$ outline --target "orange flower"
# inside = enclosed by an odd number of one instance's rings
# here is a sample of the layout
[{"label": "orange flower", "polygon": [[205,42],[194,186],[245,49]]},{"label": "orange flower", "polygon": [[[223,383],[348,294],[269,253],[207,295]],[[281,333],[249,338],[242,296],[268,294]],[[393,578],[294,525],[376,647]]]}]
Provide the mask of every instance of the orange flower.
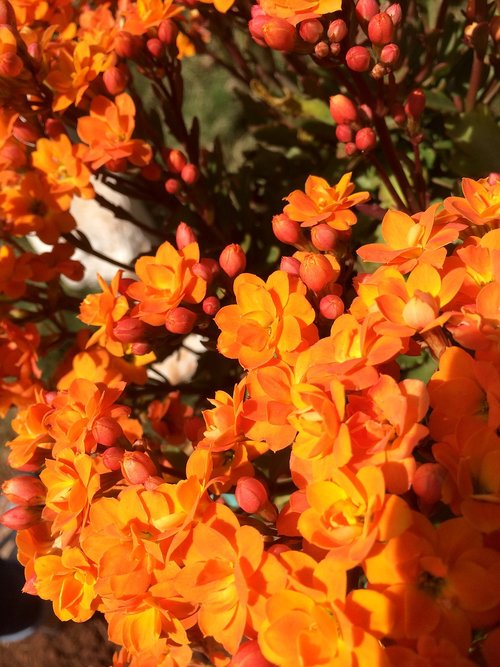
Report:
[{"label": "orange flower", "polygon": [[217,314],[215,320],[221,331],[218,341],[218,350],[226,357],[238,360],[244,368],[255,368],[266,363],[276,355],[292,365],[300,351],[306,348],[317,340],[318,334],[314,324],[315,312],[306,297],[306,288],[300,280],[283,271],[275,271],[265,282],[255,275],[246,273],[239,275],[235,280],[233,286],[237,304],[223,307]]},{"label": "orange flower", "polygon": [[179,7],[172,7],[172,0],[138,0],[133,3],[127,2],[122,4],[125,8],[123,14],[124,23],[123,30],[135,35],[143,35],[148,29],[159,25],[162,21],[174,16],[183,9]]},{"label": "orange flower", "polygon": [[135,270],[139,278],[138,282],[133,283],[127,290],[127,294],[140,303],[133,310],[132,315],[137,315],[142,321],[155,326],[160,326],[165,324],[166,315],[183,301],[192,304],[202,302],[206,292],[206,281],[193,273],[193,266],[199,262],[199,248],[197,243],[193,242],[178,251],[170,243],[166,242],[159,247],[155,256],[143,256],[138,259],[135,265]]},{"label": "orange flower", "polygon": [[[17,40],[13,30],[9,25],[2,25],[0,28],[0,64],[3,72],[8,72],[9,77],[16,77],[22,70],[24,66],[22,60],[17,54]],[[4,74],[2,78],[6,75]]]},{"label": "orange flower", "polygon": [[20,468],[36,456],[38,451],[49,455],[54,442],[53,438],[48,433],[44,422],[46,415],[52,411],[49,400],[53,397],[44,392],[38,392],[27,409],[19,412],[12,422],[12,428],[18,435],[6,444],[11,450],[8,460],[10,466],[14,468]]},{"label": "orange flower", "polygon": [[150,162],[152,155],[152,149],[147,143],[139,139],[133,140],[131,137],[135,127],[135,117],[136,109],[132,99],[128,94],[124,93],[117,95],[114,102],[102,96],[94,97],[90,109],[90,116],[78,118],[77,131],[80,139],[90,146],[84,155],[84,160],[91,163],[92,169],[98,169],[112,160],[121,160],[126,159],[136,166],[144,166]]},{"label": "orange flower", "polygon": [[162,401],[156,400],[152,401],[148,406],[147,414],[153,428],[169,444],[177,444],[182,445],[188,440],[185,430],[186,421],[193,415],[193,408],[182,401],[180,391],[173,391],[168,393]]},{"label": "orange flower", "polygon": [[286,199],[289,203],[284,209],[284,213],[294,220],[301,223],[302,227],[311,227],[319,223],[324,222],[334,229],[341,230],[347,230],[356,223],[356,216],[350,209],[354,206],[369,200],[369,195],[366,191],[353,194],[355,186],[351,181],[351,173],[347,173],[335,186],[330,186],[325,179],[315,176],[309,176],[305,185],[305,192],[298,190],[293,191]]},{"label": "orange flower", "polygon": [[32,278],[32,270],[29,264],[29,255],[25,253],[17,257],[13,247],[3,243],[0,247],[0,293],[8,297],[17,299],[25,294],[27,290],[27,286],[26,281]]},{"label": "orange flower", "polygon": [[474,233],[481,235],[486,231],[498,227],[498,222],[500,218],[500,179],[496,179],[493,183],[487,178],[476,181],[469,178],[462,178],[462,187],[464,198],[458,197],[448,197],[444,202],[445,208],[451,213],[460,216],[460,220],[464,220],[470,225],[474,227]]},{"label": "orange flower", "polygon": [[294,0],[287,2],[283,0],[261,0],[260,5],[263,11],[266,15],[280,18],[292,19],[293,23],[301,21],[307,18],[311,18],[325,14],[341,10],[341,0]]}]

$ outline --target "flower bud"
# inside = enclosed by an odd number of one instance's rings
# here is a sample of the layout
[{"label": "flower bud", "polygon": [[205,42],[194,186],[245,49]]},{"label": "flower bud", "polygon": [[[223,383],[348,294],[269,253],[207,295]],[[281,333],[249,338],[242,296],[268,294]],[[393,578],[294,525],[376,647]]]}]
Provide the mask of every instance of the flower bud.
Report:
[{"label": "flower bud", "polygon": [[280,270],[281,270],[291,275],[295,276],[299,276],[300,268],[300,262],[296,258],[287,256],[283,256],[280,261]]},{"label": "flower bud", "polygon": [[356,122],[358,115],[357,109],[353,102],[347,97],[341,93],[331,97],[329,106],[331,115],[336,124],[348,124],[352,122]]},{"label": "flower bud", "polygon": [[390,17],[386,12],[382,12],[373,16],[370,20],[368,26],[368,37],[373,44],[380,46],[387,44],[392,40],[394,32],[394,26]]},{"label": "flower bud", "polygon": [[144,487],[147,491],[151,491],[155,489],[161,484],[165,481],[162,477],[155,475],[157,476],[151,476],[147,478],[144,482]]},{"label": "flower bud", "polygon": [[98,443],[106,447],[110,447],[114,445],[119,438],[123,435],[123,430],[116,420],[108,416],[102,416],[95,421],[92,428],[92,435]]},{"label": "flower bud", "polygon": [[121,31],[116,35],[114,47],[118,56],[125,59],[133,59],[138,55],[142,48],[142,41],[139,37],[124,31]]},{"label": "flower bud", "polygon": [[300,242],[303,238],[302,231],[299,223],[291,219],[284,213],[273,216],[272,223],[273,232],[277,239],[284,243],[291,245],[294,245]]},{"label": "flower bud", "polygon": [[252,38],[255,42],[261,46],[266,46],[263,29],[264,25],[269,21],[269,17],[266,15],[258,15],[251,19],[248,24],[249,31]]},{"label": "flower bud", "polygon": [[337,231],[325,223],[321,223],[314,226],[311,230],[311,239],[314,247],[321,251],[330,251],[334,248],[338,241],[338,235]]},{"label": "flower bud", "polygon": [[10,51],[0,55],[0,76],[13,78],[18,76],[22,70],[24,65],[21,59],[14,51]]},{"label": "flower bud", "polygon": [[390,113],[394,120],[398,125],[403,125],[406,121],[406,113],[403,105],[398,103],[394,103],[390,108]]},{"label": "flower bud", "polygon": [[345,152],[347,157],[350,157],[355,154],[358,150],[355,143],[353,142],[349,142],[345,144]]},{"label": "flower bud", "polygon": [[122,473],[127,482],[133,485],[138,484],[143,484],[149,477],[157,474],[157,470],[155,465],[149,456],[144,452],[136,450],[134,451],[124,451],[123,457],[121,463]]},{"label": "flower bud", "polygon": [[120,158],[117,158],[106,161],[106,166],[108,170],[117,173],[124,173],[127,169],[127,159],[124,157]]},{"label": "flower bud", "polygon": [[181,306],[172,309],[166,314],[165,327],[170,333],[177,334],[189,334],[193,329],[197,319],[197,314],[187,308]]},{"label": "flower bud", "polygon": [[377,0],[358,0],[355,10],[356,15],[358,19],[361,23],[365,23],[369,22],[371,18],[377,14],[380,10]]},{"label": "flower bud", "polygon": [[373,129],[369,127],[361,128],[356,134],[355,139],[355,144],[357,149],[364,152],[368,152],[374,148],[376,144],[376,135]]},{"label": "flower bud", "polygon": [[350,126],[346,124],[339,124],[336,128],[335,132],[337,140],[342,143],[346,143],[352,141],[353,137],[353,132]]},{"label": "flower bud", "polygon": [[111,67],[103,73],[103,82],[106,89],[111,95],[117,95],[123,92],[127,86],[128,78],[127,72],[120,68],[116,67]]},{"label": "flower bud", "polygon": [[181,185],[179,180],[174,178],[170,178],[165,181],[164,186],[165,189],[169,194],[173,195],[177,194],[180,190]]},{"label": "flower bud", "polygon": [[156,182],[161,180],[162,174],[162,168],[157,163],[153,162],[141,168],[141,176],[146,180],[152,182]]},{"label": "flower bud", "polygon": [[167,153],[166,158],[166,163],[169,170],[175,173],[181,173],[183,169],[187,164],[187,159],[181,151],[176,149],[172,149]]},{"label": "flower bud", "polygon": [[203,311],[206,315],[213,316],[217,313],[221,306],[220,301],[216,296],[209,296],[204,299],[202,303],[202,307]]},{"label": "flower bud", "polygon": [[342,299],[338,296],[333,294],[329,294],[322,298],[319,304],[319,309],[322,316],[326,319],[330,320],[334,320],[343,314],[345,308]]},{"label": "flower bud", "polygon": [[329,282],[335,279],[335,273],[331,264],[324,255],[313,253],[307,253],[301,263],[299,273],[301,279],[309,289],[317,293],[321,291]]},{"label": "flower bud", "polygon": [[396,64],[399,59],[400,55],[400,49],[395,43],[391,43],[384,46],[380,54],[380,61],[384,64],[392,67]]},{"label": "flower bud", "polygon": [[151,345],[148,343],[140,341],[142,342],[136,342],[131,344],[131,353],[137,356],[142,356],[151,352]]},{"label": "flower bud", "polygon": [[45,132],[47,136],[51,139],[56,139],[62,134],[66,134],[66,130],[64,125],[60,119],[54,118],[50,118],[45,121]]},{"label": "flower bud", "polygon": [[373,112],[370,106],[366,104],[360,104],[359,106],[359,110],[361,118],[366,122],[371,123],[373,119]]},{"label": "flower bud", "polygon": [[269,663],[262,654],[257,640],[248,640],[241,645],[233,656],[228,666],[229,667],[272,667],[272,663]]},{"label": "flower bud", "polygon": [[38,127],[18,117],[15,122],[12,131],[12,135],[20,142],[24,144],[35,144],[40,137],[40,131]]},{"label": "flower bud", "polygon": [[342,41],[347,35],[348,31],[347,26],[344,20],[340,19],[334,19],[329,25],[327,33],[328,39],[332,42],[337,43]]},{"label": "flower bud", "polygon": [[103,451],[102,460],[105,467],[112,471],[116,471],[120,469],[125,450],[119,447],[110,447]]},{"label": "flower bud", "polygon": [[11,509],[0,515],[0,523],[9,529],[18,531],[30,528],[41,522],[41,517],[42,509],[39,507],[19,506]]},{"label": "flower bud", "polygon": [[196,241],[196,237],[191,227],[184,222],[180,222],[176,230],[176,243],[178,250],[181,250],[190,244]]},{"label": "flower bud", "polygon": [[270,48],[287,53],[293,51],[296,43],[296,31],[294,26],[293,26],[285,20],[280,18],[270,18],[262,27],[263,39]]},{"label": "flower bud", "polygon": [[26,475],[9,478],[2,484],[2,491],[9,501],[17,505],[26,506],[34,506],[44,504],[46,493],[46,488],[39,478]]},{"label": "flower bud", "polygon": [[308,19],[301,22],[299,26],[299,35],[304,41],[308,43],[315,44],[320,38],[323,33],[324,29],[322,23],[317,19]]},{"label": "flower bud", "polygon": [[346,63],[349,68],[350,69],[357,72],[365,72],[370,68],[371,60],[371,55],[367,48],[362,46],[354,46],[347,51],[346,56]]},{"label": "flower bud", "polygon": [[220,269],[220,267],[217,261],[210,258],[202,258],[200,261],[193,265],[192,270],[193,274],[209,283],[211,282]]},{"label": "flower bud", "polygon": [[236,244],[230,244],[224,248],[219,257],[219,263],[222,269],[230,278],[234,278],[245,270],[246,266],[246,257],[244,252],[240,245]]},{"label": "flower bud", "polygon": [[141,341],[145,334],[146,328],[143,322],[136,318],[128,317],[124,317],[116,323],[113,329],[113,336],[119,341],[123,343],[132,343]]},{"label": "flower bud", "polygon": [[188,185],[193,185],[198,181],[199,177],[199,171],[195,164],[187,164],[181,171],[181,179]]},{"label": "flower bud", "polygon": [[398,26],[402,19],[402,11],[400,3],[392,3],[385,11],[390,17],[394,26]]},{"label": "flower bud", "polygon": [[268,501],[268,494],[264,485],[254,477],[245,476],[239,478],[236,485],[235,494],[236,501],[242,510],[250,514],[256,513],[264,507]]},{"label": "flower bud", "polygon": [[175,43],[178,33],[178,28],[174,21],[170,19],[162,21],[158,27],[158,37],[164,44],[171,45]]},{"label": "flower bud", "polygon": [[149,53],[155,58],[161,58],[164,52],[164,45],[160,39],[156,38],[149,38],[146,43],[146,47]]},{"label": "flower bud", "polygon": [[416,89],[410,93],[408,97],[404,108],[405,108],[406,113],[414,118],[419,118],[423,112],[425,108],[426,100],[425,93],[420,89]]},{"label": "flower bud", "polygon": [[327,57],[331,54],[331,50],[329,44],[324,41],[319,41],[315,46],[314,50],[314,54],[317,58],[322,59]]},{"label": "flower bud", "polygon": [[41,61],[42,57],[42,50],[40,46],[41,45],[36,42],[31,42],[33,43],[28,44],[27,49],[28,53],[32,59],[36,61],[38,63]]},{"label": "flower bud", "polygon": [[433,504],[437,502],[441,499],[443,481],[446,475],[446,471],[439,463],[424,463],[418,467],[414,475],[412,485],[414,491],[420,499],[429,504]]},{"label": "flower bud", "polygon": [[0,0],[0,25],[8,25],[15,28],[17,26],[15,13],[11,3],[6,0]]}]

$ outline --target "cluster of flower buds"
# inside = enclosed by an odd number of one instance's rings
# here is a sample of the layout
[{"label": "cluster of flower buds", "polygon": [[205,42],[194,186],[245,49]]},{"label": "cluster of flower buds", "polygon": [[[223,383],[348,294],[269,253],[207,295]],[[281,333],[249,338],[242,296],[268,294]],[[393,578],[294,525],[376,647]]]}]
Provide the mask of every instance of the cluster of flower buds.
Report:
[{"label": "cluster of flower buds", "polygon": [[188,186],[194,185],[199,180],[199,170],[197,166],[189,162],[183,152],[176,149],[163,149],[161,152],[168,171],[169,175],[164,184],[165,190],[170,194],[174,195],[180,192],[183,185]]},{"label": "cluster of flower buds", "polygon": [[4,482],[1,488],[2,492],[10,502],[17,505],[3,513],[0,517],[0,523],[8,528],[12,530],[19,530],[33,526],[40,522],[42,509],[46,495],[46,489],[41,480],[36,477],[29,475],[19,475],[11,478]]},{"label": "cluster of flower buds", "polygon": [[330,112],[333,119],[336,124],[336,136],[339,142],[345,144],[345,153],[349,157],[360,151],[365,153],[374,149],[376,144],[377,138],[374,130],[371,126],[372,116],[372,110],[366,105],[361,105],[358,107],[346,96],[342,94],[338,94],[330,98]]}]

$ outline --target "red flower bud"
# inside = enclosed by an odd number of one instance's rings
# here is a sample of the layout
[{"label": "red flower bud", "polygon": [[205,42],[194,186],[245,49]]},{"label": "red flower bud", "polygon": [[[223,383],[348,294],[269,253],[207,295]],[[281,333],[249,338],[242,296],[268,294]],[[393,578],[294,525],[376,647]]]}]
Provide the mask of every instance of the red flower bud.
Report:
[{"label": "red flower bud", "polygon": [[103,82],[106,89],[111,95],[117,95],[123,92],[127,86],[128,78],[127,72],[120,68],[116,67],[111,67],[103,73]]},{"label": "red flower bud", "polygon": [[328,39],[332,42],[337,43],[342,41],[346,36],[348,32],[347,26],[344,20],[340,19],[336,19],[329,24],[327,33]]},{"label": "red flower bud", "polygon": [[358,150],[355,143],[353,142],[349,142],[345,144],[345,152],[347,157],[351,157],[352,155],[356,154]]},{"label": "red flower bud", "polygon": [[335,274],[332,265],[324,255],[313,253],[307,253],[301,263],[299,274],[302,280],[308,288],[317,293],[321,291],[327,284],[335,278]]},{"label": "red flower bud", "polygon": [[345,143],[352,141],[353,136],[353,132],[350,126],[346,124],[337,125],[335,133],[337,138],[340,142]]},{"label": "red flower bud", "polygon": [[440,464],[434,463],[426,463],[419,466],[415,473],[412,484],[414,492],[425,502],[429,504],[433,504],[437,502],[441,499],[443,481],[446,475],[446,470]]},{"label": "red flower bud", "polygon": [[391,115],[395,121],[399,125],[403,125],[406,121],[406,114],[403,104],[396,103],[391,106],[390,111]]},{"label": "red flower bud", "polygon": [[378,0],[358,0],[355,10],[358,19],[362,24],[367,22],[381,10],[377,1]]},{"label": "red flower bud", "polygon": [[19,75],[23,68],[23,62],[19,56],[15,52],[11,51],[0,55],[0,76],[13,78]]},{"label": "red flower bud", "polygon": [[168,19],[161,22],[158,28],[158,37],[164,44],[171,45],[175,43],[178,33],[178,28],[174,21]]},{"label": "red flower bud", "polygon": [[229,667],[272,667],[272,663],[269,663],[262,654],[257,640],[251,640],[244,642],[233,656],[228,666]]},{"label": "red flower bud", "polygon": [[206,315],[213,316],[217,313],[221,306],[220,301],[216,296],[209,296],[204,299],[202,303],[202,307],[203,311]]},{"label": "red flower bud", "polygon": [[406,113],[414,118],[418,119],[423,112],[425,108],[426,100],[425,93],[420,89],[416,89],[410,93],[408,97],[405,105],[405,109]]},{"label": "red flower bud", "polygon": [[142,48],[142,41],[139,37],[124,31],[120,31],[115,38],[115,51],[119,57],[127,59],[133,59],[138,55]]},{"label": "red flower bud", "polygon": [[338,94],[330,98],[330,113],[334,121],[338,124],[348,124],[357,120],[358,116],[358,112],[356,107],[352,101],[346,96],[341,94]]},{"label": "red flower bud", "polygon": [[199,262],[193,265],[192,270],[193,274],[209,283],[213,280],[214,276],[219,272],[220,268],[218,263],[214,260],[210,258],[202,258]]},{"label": "red flower bud", "polygon": [[152,182],[156,182],[160,180],[162,176],[163,171],[161,167],[157,163],[153,162],[141,168],[141,176],[146,180]]},{"label": "red flower bud", "polygon": [[236,485],[235,494],[236,501],[242,510],[250,514],[256,513],[264,507],[268,501],[268,494],[264,485],[258,480],[253,477],[245,476],[239,478]]},{"label": "red flower bud", "polygon": [[386,13],[390,16],[394,26],[396,26],[401,22],[402,18],[402,12],[401,5],[397,3],[393,3],[386,9]]},{"label": "red flower bud", "polygon": [[245,270],[246,266],[246,257],[244,252],[240,245],[236,244],[230,244],[224,248],[219,257],[219,263],[222,269],[230,278],[234,278]]},{"label": "red flower bud", "polygon": [[15,121],[12,131],[12,135],[20,142],[24,144],[35,144],[40,137],[41,133],[38,127],[26,121],[22,121],[20,117]]},{"label": "red flower bud", "polygon": [[140,356],[150,353],[152,348],[150,344],[145,342],[136,342],[131,344],[131,352],[135,355]]},{"label": "red flower bud", "polygon": [[187,159],[181,151],[176,149],[172,149],[167,153],[166,158],[166,163],[169,170],[175,173],[179,173],[180,174],[187,163]]},{"label": "red flower bud", "polygon": [[320,302],[319,307],[320,312],[322,316],[326,319],[333,320],[343,314],[345,308],[342,300],[339,296],[332,294],[323,297]]},{"label": "red flower bud", "polygon": [[370,68],[371,60],[371,55],[367,48],[362,46],[354,46],[347,51],[346,56],[346,63],[349,68],[350,69],[357,72],[365,72]]},{"label": "red flower bud", "polygon": [[355,144],[358,150],[362,151],[367,152],[371,150],[375,147],[376,143],[376,135],[373,129],[369,127],[366,127],[359,130],[356,134],[355,140]]},{"label": "red flower bud", "polygon": [[19,506],[11,509],[0,515],[0,523],[9,529],[18,531],[30,528],[41,522],[41,517],[42,509],[38,507]]},{"label": "red flower bud", "polygon": [[282,256],[280,263],[280,270],[281,270],[291,275],[299,276],[300,268],[300,262],[296,258],[287,256]]},{"label": "red flower bud", "polygon": [[45,132],[47,136],[51,139],[56,139],[62,134],[66,134],[66,130],[64,124],[59,119],[55,118],[49,118],[45,123]]},{"label": "red flower bud", "polygon": [[315,56],[320,59],[328,57],[331,53],[331,49],[328,43],[324,41],[320,41],[315,45],[314,52]]},{"label": "red flower bud", "polygon": [[299,223],[291,219],[285,214],[278,214],[273,217],[272,224],[273,232],[277,239],[284,243],[291,245],[294,245],[300,242],[303,238],[302,231]]},{"label": "red flower bud", "polygon": [[177,194],[180,190],[181,185],[179,180],[174,178],[170,178],[166,180],[164,185],[165,189],[169,194],[173,195]]},{"label": "red flower bud", "polygon": [[338,235],[337,231],[325,223],[321,223],[311,228],[311,239],[314,247],[321,251],[330,251],[334,248],[338,241]]},{"label": "red flower bud", "polygon": [[390,43],[383,47],[380,56],[380,61],[384,64],[392,67],[396,64],[399,59],[400,55],[400,50],[398,46],[394,43]]},{"label": "red flower bud", "polygon": [[394,25],[389,15],[382,11],[371,18],[368,25],[368,37],[373,44],[381,46],[389,43],[392,39],[394,32]]},{"label": "red flower bud", "polygon": [[280,18],[270,18],[262,27],[262,31],[264,40],[269,47],[276,50],[284,52],[292,52],[296,44],[296,28],[285,20]]},{"label": "red flower bud", "polygon": [[98,443],[106,447],[110,447],[114,445],[119,438],[123,435],[123,430],[116,420],[108,416],[102,416],[95,421],[92,428],[92,435]]},{"label": "red flower bud", "polygon": [[162,41],[157,38],[149,38],[146,43],[146,47],[149,53],[155,58],[159,58],[163,55],[164,49],[164,45]]},{"label": "red flower bud", "polygon": [[322,23],[317,19],[308,19],[301,22],[299,26],[299,35],[304,41],[308,43],[315,44],[320,38],[323,33],[324,29]]},{"label": "red flower bud", "polygon": [[121,463],[122,473],[127,482],[133,485],[138,484],[143,484],[149,477],[157,474],[157,470],[155,465],[149,456],[145,452],[134,450],[136,451],[124,451],[123,457]]},{"label": "red flower bud", "polygon": [[2,486],[2,491],[9,501],[17,505],[26,506],[34,506],[43,504],[46,496],[46,488],[39,478],[26,475],[13,477],[5,481]]},{"label": "red flower bud", "polygon": [[181,250],[190,244],[196,241],[196,237],[191,227],[184,222],[180,222],[176,230],[176,244],[178,249]]},{"label": "red flower bud", "polygon": [[165,326],[168,331],[174,334],[189,334],[193,329],[197,319],[197,314],[187,308],[181,306],[172,309],[166,314]]},{"label": "red flower bud", "polygon": [[266,15],[259,15],[254,17],[249,21],[248,26],[250,34],[252,38],[255,42],[261,46],[266,46],[263,29],[264,25],[269,21],[269,17]]},{"label": "red flower bud", "polygon": [[110,447],[103,451],[102,458],[104,466],[113,472],[120,469],[125,450],[119,447]]},{"label": "red flower bud", "polygon": [[14,10],[10,2],[6,0],[0,0],[0,25],[8,25],[12,27],[17,27],[16,18]]},{"label": "red flower bud", "polygon": [[199,171],[195,164],[187,164],[181,171],[181,179],[188,185],[193,185],[198,181],[199,177]]}]

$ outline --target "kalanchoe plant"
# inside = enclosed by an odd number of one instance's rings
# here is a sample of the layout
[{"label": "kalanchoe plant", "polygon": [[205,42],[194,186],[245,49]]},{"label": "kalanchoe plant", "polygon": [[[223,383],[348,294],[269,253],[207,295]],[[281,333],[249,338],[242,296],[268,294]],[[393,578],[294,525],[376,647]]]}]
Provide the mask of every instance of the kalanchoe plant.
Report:
[{"label": "kalanchoe plant", "polygon": [[[25,592],[51,601],[59,619],[83,622],[99,611],[107,620],[110,640],[119,646],[113,667],[184,667],[197,664],[239,667],[498,666],[500,659],[500,178],[498,117],[500,16],[495,2],[336,0],[187,1],[155,0],[93,2],[0,0],[0,412],[15,411],[8,463],[18,472],[2,488],[13,505],[0,521],[17,532],[18,554],[26,575]],[[72,203],[93,199],[143,237],[146,247],[129,263],[112,251],[105,253],[79,227]],[[116,272],[84,289],[77,249],[107,262]],[[192,333],[203,348],[190,358],[192,375],[168,380],[160,370],[167,357],[187,355]],[[142,201],[147,215],[137,215],[129,201]],[[108,199],[103,183],[122,197]]]}]

